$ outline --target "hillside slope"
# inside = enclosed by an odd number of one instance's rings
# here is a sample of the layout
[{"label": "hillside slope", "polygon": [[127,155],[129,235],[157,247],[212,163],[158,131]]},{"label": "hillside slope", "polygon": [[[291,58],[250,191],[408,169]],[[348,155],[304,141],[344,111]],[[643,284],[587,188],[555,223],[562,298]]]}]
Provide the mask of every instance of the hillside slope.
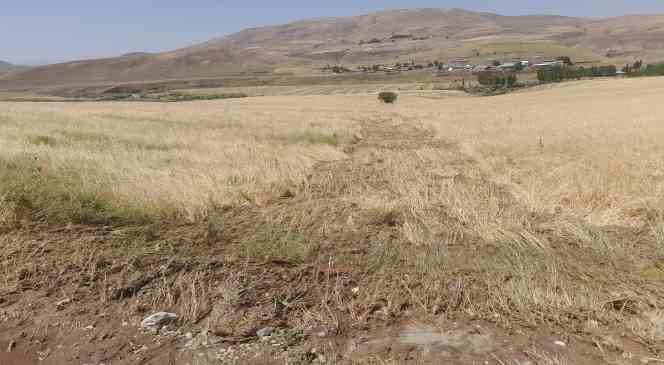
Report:
[{"label": "hillside slope", "polygon": [[526,55],[554,56],[563,53],[579,59],[607,61],[619,64],[640,58],[649,61],[664,60],[664,16],[651,15],[619,17],[599,20],[545,15],[521,16],[507,16],[454,9],[416,9],[387,11],[352,17],[311,19],[283,25],[247,29],[223,38],[179,50],[157,54],[137,53],[114,58],[80,61],[40,67],[0,78],[0,86],[23,86],[191,78],[221,77],[244,72],[286,70],[295,72],[330,63],[340,63],[353,65],[391,62],[414,59],[422,62],[436,59],[445,60],[452,57],[470,57],[478,53],[483,57],[506,57]]},{"label": "hillside slope", "polygon": [[15,65],[5,61],[0,60],[0,74],[4,73],[18,70],[24,67],[16,65]]}]

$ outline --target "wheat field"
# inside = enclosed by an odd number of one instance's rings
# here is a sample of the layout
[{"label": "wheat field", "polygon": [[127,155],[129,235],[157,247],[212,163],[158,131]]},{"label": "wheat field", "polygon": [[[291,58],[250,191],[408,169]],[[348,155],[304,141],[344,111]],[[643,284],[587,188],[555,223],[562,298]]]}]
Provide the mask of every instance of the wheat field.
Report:
[{"label": "wheat field", "polygon": [[[174,103],[109,102],[71,103],[0,102],[0,228],[15,227],[30,219],[50,224],[75,223],[121,226],[176,222],[201,223],[213,239],[220,230],[227,240],[217,248],[258,260],[276,256],[281,261],[346,268],[361,287],[375,289],[348,297],[338,283],[328,282],[306,292],[324,307],[304,305],[291,324],[304,329],[339,326],[339,315],[324,306],[351,306],[343,315],[356,322],[368,320],[362,313],[374,307],[376,298],[383,298],[385,318],[402,315],[401,301],[406,300],[423,313],[457,313],[487,319],[505,326],[549,324],[597,339],[612,331],[655,348],[664,340],[661,292],[664,227],[662,216],[664,177],[663,78],[592,80],[548,86],[495,97],[473,97],[442,93],[435,98],[403,94],[395,104],[380,104],[375,94],[280,96]],[[8,284],[21,279],[12,252],[20,252],[20,239],[9,242],[3,268]],[[166,306],[157,292],[143,297],[156,309]],[[169,306],[189,306],[185,296]],[[363,252],[357,263],[349,252]],[[375,268],[369,275],[363,266]]]},{"label": "wheat field", "polygon": [[652,79],[580,82],[490,98],[446,97],[435,100],[404,95],[396,106],[379,105],[374,95],[284,96],[172,104],[136,103],[0,103],[0,157],[5,161],[28,158],[53,171],[79,170],[85,189],[107,191],[121,200],[192,220],[202,217],[210,204],[224,204],[235,200],[240,195],[264,200],[277,185],[298,184],[315,163],[345,158],[340,146],[357,131],[362,120],[382,118],[429,127],[441,138],[458,142],[465,154],[480,162],[483,170],[497,182],[507,185],[533,209],[544,211],[562,209],[596,224],[642,224],[645,216],[652,217],[661,205],[664,170],[662,163],[664,129],[660,125],[664,107],[658,100],[664,88],[664,79]]}]

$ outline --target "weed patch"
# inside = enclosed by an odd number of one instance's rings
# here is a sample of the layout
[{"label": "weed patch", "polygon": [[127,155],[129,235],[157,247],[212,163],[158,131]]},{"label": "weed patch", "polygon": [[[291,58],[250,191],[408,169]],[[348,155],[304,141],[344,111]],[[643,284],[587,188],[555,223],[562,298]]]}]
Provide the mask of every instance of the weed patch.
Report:
[{"label": "weed patch", "polygon": [[376,208],[367,210],[366,214],[367,222],[371,225],[381,226],[382,225],[392,227],[403,225],[403,218],[400,212],[390,209]]},{"label": "weed patch", "polygon": [[343,143],[344,139],[339,133],[335,133],[329,134],[317,132],[309,131],[304,131],[306,132],[296,134],[292,134],[286,137],[287,141],[291,143],[318,144],[324,144],[332,146],[337,146]]},{"label": "weed patch", "polygon": [[314,247],[301,236],[296,234],[289,234],[273,239],[261,239],[245,241],[243,245],[244,250],[247,257],[258,259],[283,261],[295,263],[304,261],[312,252]]},{"label": "weed patch", "polygon": [[147,208],[134,206],[113,192],[111,183],[106,184],[86,182],[85,176],[99,176],[99,172],[93,171],[81,166],[75,167],[62,167],[56,168],[43,161],[27,158],[22,158],[8,161],[4,160],[0,161],[0,196],[4,196],[4,201],[12,206],[15,213],[24,213],[32,215],[38,220],[98,224],[136,224],[149,222],[155,218],[155,212]]},{"label": "weed patch", "polygon": [[86,143],[92,143],[105,144],[110,143],[111,139],[109,136],[103,134],[91,132],[63,130],[58,132],[71,142]]},{"label": "weed patch", "polygon": [[44,135],[37,135],[35,136],[31,136],[27,137],[27,141],[33,145],[44,146],[54,147],[58,144],[57,143],[56,139],[52,137]]}]

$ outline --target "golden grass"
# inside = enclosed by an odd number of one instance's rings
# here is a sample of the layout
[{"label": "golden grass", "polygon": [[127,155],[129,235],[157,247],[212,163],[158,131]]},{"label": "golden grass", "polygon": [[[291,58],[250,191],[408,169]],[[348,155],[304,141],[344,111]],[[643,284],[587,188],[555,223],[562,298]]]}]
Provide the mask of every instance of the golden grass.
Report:
[{"label": "golden grass", "polygon": [[[62,104],[2,103],[0,110],[0,157],[7,162],[20,157],[33,159],[55,173],[85,165],[90,172],[80,171],[82,181],[89,186],[104,186],[115,194],[143,206],[170,203],[180,215],[190,219],[203,216],[210,204],[226,204],[243,195],[260,200],[265,192],[302,181],[308,170],[315,162],[345,158],[337,147],[367,118],[387,117],[406,123],[415,122],[432,127],[440,137],[460,142],[464,152],[479,162],[480,169],[498,183],[509,186],[513,193],[533,210],[544,212],[560,211],[599,225],[617,224],[636,225],[648,223],[660,228],[664,170],[661,157],[664,132],[660,124],[664,106],[656,101],[664,88],[664,78],[633,80],[579,82],[491,98],[467,98],[447,97],[437,101],[405,96],[394,106],[382,107],[371,96],[285,97],[175,104],[108,103]],[[466,198],[450,203],[465,214],[487,224],[487,217]]]},{"label": "golden grass", "polygon": [[0,104],[0,158],[7,163],[19,160],[22,167],[29,160],[40,171],[56,176],[70,176],[73,170],[80,176],[76,179],[88,190],[102,190],[112,194],[119,200],[131,201],[133,205],[156,211],[161,215],[176,215],[191,220],[205,216],[209,207],[232,203],[242,196],[258,202],[280,193],[280,189],[302,181],[310,167],[318,162],[343,158],[343,154],[334,146],[353,133],[357,122],[355,110],[363,107],[357,100],[348,99],[344,106],[333,100],[317,102],[315,109],[305,102],[299,105],[282,100],[235,101],[186,103],[177,104],[97,103],[74,104],[6,103]]},{"label": "golden grass", "polygon": [[447,100],[437,104],[438,110],[418,115],[420,119],[435,128],[440,136],[460,141],[467,153],[477,159],[496,181],[510,186],[516,194],[534,210],[552,212],[559,206],[564,213],[576,216],[598,225],[619,224],[645,224],[660,215],[652,210],[662,206],[664,174],[662,159],[664,131],[661,127],[661,117],[664,113],[664,105],[655,101],[664,89],[664,78],[652,78],[645,80],[590,81],[569,84],[492,98]]}]

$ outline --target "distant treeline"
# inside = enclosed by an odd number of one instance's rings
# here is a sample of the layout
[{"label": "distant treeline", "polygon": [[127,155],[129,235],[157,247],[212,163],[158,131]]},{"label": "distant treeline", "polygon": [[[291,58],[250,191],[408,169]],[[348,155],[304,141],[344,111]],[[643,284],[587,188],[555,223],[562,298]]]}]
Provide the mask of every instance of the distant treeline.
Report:
[{"label": "distant treeline", "polygon": [[504,87],[511,88],[516,84],[518,80],[516,74],[512,73],[494,72],[488,71],[478,73],[478,81],[482,86],[495,87],[493,88]]},{"label": "distant treeline", "polygon": [[[606,66],[591,67],[589,68],[579,67],[561,66],[538,70],[538,80],[543,83],[558,82],[569,80],[576,80],[584,78],[597,77],[609,77],[616,76],[618,72],[616,67],[611,64]],[[638,61],[631,65],[627,65],[621,69],[624,74],[629,77],[664,76],[664,63],[655,64],[651,64],[644,66],[642,61]]]},{"label": "distant treeline", "polygon": [[583,67],[574,68],[572,67],[561,66],[538,70],[538,80],[543,83],[560,82],[567,80],[576,80],[591,77],[607,77],[616,76],[617,72],[616,66],[612,65],[608,65],[606,66],[600,66],[587,68]]},{"label": "distant treeline", "polygon": [[629,77],[657,76],[664,76],[664,62],[659,64],[650,64],[644,67],[635,68],[633,67],[627,69],[626,72]]}]

